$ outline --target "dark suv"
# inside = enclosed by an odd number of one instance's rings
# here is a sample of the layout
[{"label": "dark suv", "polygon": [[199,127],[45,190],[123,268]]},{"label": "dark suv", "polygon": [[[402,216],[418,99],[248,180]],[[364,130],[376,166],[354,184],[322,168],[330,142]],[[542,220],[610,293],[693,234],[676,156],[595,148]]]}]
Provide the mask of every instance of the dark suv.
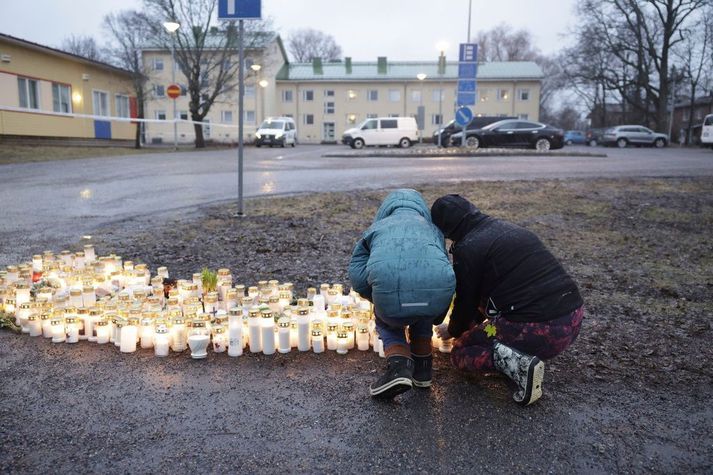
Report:
[{"label": "dark suv", "polygon": [[[438,145],[439,143],[439,132],[441,136],[440,145],[447,148],[450,144],[450,139],[451,135],[462,131],[462,126],[458,125],[454,120],[452,120],[442,128],[434,132],[432,138],[433,144]],[[518,119],[515,117],[480,116],[473,118],[466,128],[468,130],[480,129],[481,128],[492,123],[502,120],[513,119]]]}]

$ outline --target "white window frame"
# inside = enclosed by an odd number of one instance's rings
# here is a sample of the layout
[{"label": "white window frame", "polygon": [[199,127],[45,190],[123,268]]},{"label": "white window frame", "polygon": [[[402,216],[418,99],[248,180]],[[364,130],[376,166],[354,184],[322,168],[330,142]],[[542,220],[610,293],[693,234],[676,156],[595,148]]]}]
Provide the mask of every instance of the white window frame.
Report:
[{"label": "white window frame", "polygon": [[498,88],[497,91],[497,100],[501,102],[508,101],[509,101],[510,96],[509,94],[510,90],[508,89],[504,89]]},{"label": "white window frame", "polygon": [[256,94],[256,87],[253,85],[245,85],[244,88],[244,97],[254,97]]},{"label": "white window frame", "polygon": [[523,120],[529,120],[529,114],[525,113],[521,114],[518,114],[518,119]]},{"label": "white window frame", "polygon": [[190,114],[189,116],[189,111],[179,111],[178,115],[180,120],[189,120]]},{"label": "white window frame", "polygon": [[325,101],[324,106],[324,114],[334,114],[336,106],[334,101]]},{"label": "white window frame", "polygon": [[[108,91],[93,89],[92,92],[92,107],[93,115],[97,116],[108,117],[110,116],[110,108],[109,95]],[[101,105],[101,101],[98,105],[97,103],[97,95],[105,98],[105,103]],[[102,105],[105,105],[106,110],[102,110]]]},{"label": "white window frame", "polygon": [[[52,90],[53,108],[53,112],[64,113],[72,113],[71,86],[65,84],[53,82],[51,86]],[[66,104],[66,110],[62,110],[63,104]]]},{"label": "white window frame", "polygon": [[367,100],[370,102],[377,102],[379,99],[379,90],[377,89],[371,89],[367,91]]},{"label": "white window frame", "polygon": [[420,90],[411,90],[411,102],[416,103],[417,103],[421,104],[423,95],[422,90],[418,89]]},{"label": "white window frame", "polygon": [[[165,63],[163,58],[159,57],[154,57],[152,61],[152,66],[154,71],[161,71],[165,70]],[[160,68],[159,66],[160,63]]]},{"label": "white window frame", "polygon": [[443,119],[442,114],[434,113],[435,114],[431,114],[431,125],[442,125],[443,121]]},{"label": "white window frame", "polygon": [[245,119],[244,117],[245,122],[251,124],[255,124],[256,122],[256,112],[253,110],[245,110]]},{"label": "white window frame", "polygon": [[335,90],[331,89],[328,89],[324,90],[324,97],[335,97]]},{"label": "white window frame", "polygon": [[282,102],[288,103],[292,103],[294,101],[294,97],[293,90],[289,89],[284,89],[286,90],[282,90],[281,96],[282,98]]},{"label": "white window frame", "polygon": [[[154,113],[155,119],[158,120],[167,120],[166,110],[156,110]],[[162,115],[163,117],[163,118],[161,117]]]},{"label": "white window frame", "polygon": [[221,113],[221,123],[224,123],[229,124],[233,123],[233,111],[229,110],[222,110]]},{"label": "white window frame", "polygon": [[[303,114],[303,125],[314,125],[314,114]],[[310,118],[311,118],[311,122],[307,119]]]},{"label": "white window frame", "polygon": [[128,95],[124,94],[115,94],[115,104],[116,116],[124,118],[130,118],[131,112],[130,100]]},{"label": "white window frame", "polygon": [[[517,96],[519,101],[521,101],[525,102],[530,100],[530,89],[528,88],[520,88],[522,89],[518,89],[518,94]],[[527,96],[524,99],[523,96]]]},{"label": "white window frame", "polygon": [[157,98],[164,98],[166,97],[165,86],[160,84],[155,84],[154,87],[154,92]]},{"label": "white window frame", "polygon": [[400,102],[401,100],[401,90],[399,89],[389,89],[388,93],[388,97],[390,102]]},{"label": "white window frame", "polygon": [[[18,91],[18,103],[21,108],[33,110],[40,110],[40,103],[39,80],[20,76],[17,77]],[[30,83],[34,83],[34,95],[30,94]],[[25,99],[25,106],[22,105],[23,92]],[[34,99],[34,108],[33,105],[31,99]],[[20,81],[24,81],[25,82],[21,85]]]},{"label": "white window frame", "polygon": [[[311,102],[314,101],[314,95],[315,97],[314,90],[312,89],[307,89],[309,90],[304,90],[302,91],[303,101],[307,102]],[[312,97],[307,97],[310,96]]]}]

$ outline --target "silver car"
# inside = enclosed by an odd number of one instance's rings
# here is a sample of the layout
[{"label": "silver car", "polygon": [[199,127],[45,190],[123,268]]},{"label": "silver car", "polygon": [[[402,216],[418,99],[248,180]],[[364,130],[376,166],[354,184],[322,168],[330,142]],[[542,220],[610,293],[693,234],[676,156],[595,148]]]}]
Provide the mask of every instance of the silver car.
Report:
[{"label": "silver car", "polygon": [[642,126],[632,125],[623,125],[607,129],[602,135],[600,139],[601,143],[605,145],[615,145],[620,148],[624,148],[631,144],[639,146],[643,145],[652,146],[659,148],[665,147],[668,143],[668,136],[664,134],[654,132],[648,128]]}]

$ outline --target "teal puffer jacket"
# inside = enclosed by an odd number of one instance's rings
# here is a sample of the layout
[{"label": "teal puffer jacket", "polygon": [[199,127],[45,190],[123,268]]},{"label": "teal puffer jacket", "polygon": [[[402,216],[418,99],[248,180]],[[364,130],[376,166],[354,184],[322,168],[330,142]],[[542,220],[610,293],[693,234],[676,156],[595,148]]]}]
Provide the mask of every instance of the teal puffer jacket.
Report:
[{"label": "teal puffer jacket", "polygon": [[400,189],[389,194],[380,207],[372,224],[355,246],[349,267],[349,272],[352,288],[362,296],[373,302],[377,315],[389,318],[401,318],[420,317],[441,320],[447,312],[455,289],[455,275],[446,253],[443,235],[432,222],[427,204],[416,190]]}]

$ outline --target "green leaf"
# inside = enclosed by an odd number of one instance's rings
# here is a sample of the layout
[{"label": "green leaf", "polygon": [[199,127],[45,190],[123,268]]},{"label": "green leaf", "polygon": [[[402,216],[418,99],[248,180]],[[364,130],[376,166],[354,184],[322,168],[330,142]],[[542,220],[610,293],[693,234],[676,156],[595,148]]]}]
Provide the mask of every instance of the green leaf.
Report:
[{"label": "green leaf", "polygon": [[495,336],[497,331],[495,326],[491,323],[489,323],[484,327],[484,331],[486,332],[487,337],[491,338]]}]

